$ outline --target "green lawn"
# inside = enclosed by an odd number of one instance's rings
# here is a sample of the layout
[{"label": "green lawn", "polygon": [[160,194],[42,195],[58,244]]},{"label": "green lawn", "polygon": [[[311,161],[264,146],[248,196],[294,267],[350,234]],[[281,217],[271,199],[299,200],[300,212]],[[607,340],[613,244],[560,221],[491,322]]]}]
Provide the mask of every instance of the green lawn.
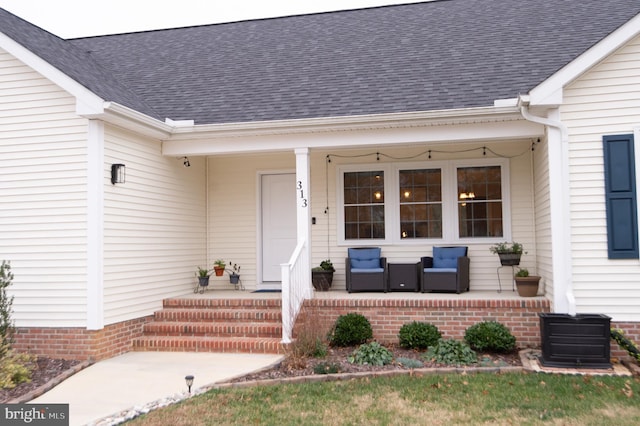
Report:
[{"label": "green lawn", "polygon": [[625,425],[640,424],[640,379],[627,377],[566,376],[545,374],[510,373],[506,374],[464,374],[384,377],[330,382],[263,386],[215,390],[138,418],[128,424],[135,425],[312,425],[440,425],[463,424],[518,425],[526,424],[576,425]]}]

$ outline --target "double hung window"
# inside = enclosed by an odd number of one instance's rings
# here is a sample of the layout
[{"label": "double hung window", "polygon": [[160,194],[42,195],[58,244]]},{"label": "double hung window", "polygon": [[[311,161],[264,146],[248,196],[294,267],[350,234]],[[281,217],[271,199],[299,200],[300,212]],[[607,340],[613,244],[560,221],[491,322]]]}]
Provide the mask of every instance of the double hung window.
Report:
[{"label": "double hung window", "polygon": [[508,164],[506,160],[497,159],[489,161],[482,160],[459,162],[454,161],[419,163],[397,163],[375,164],[370,167],[363,165],[339,167],[339,207],[338,220],[341,243],[352,244],[361,241],[373,241],[394,243],[429,241],[434,243],[448,241],[454,242],[482,238],[505,239],[505,229],[509,229],[506,197],[508,193]]}]

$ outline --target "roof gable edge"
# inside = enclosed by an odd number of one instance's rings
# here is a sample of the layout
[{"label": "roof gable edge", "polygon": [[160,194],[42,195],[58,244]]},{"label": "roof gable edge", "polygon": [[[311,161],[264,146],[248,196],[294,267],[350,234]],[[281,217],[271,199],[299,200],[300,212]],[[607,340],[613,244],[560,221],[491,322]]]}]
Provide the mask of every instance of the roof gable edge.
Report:
[{"label": "roof gable edge", "polygon": [[76,98],[76,111],[79,115],[88,114],[95,114],[103,112],[103,108],[104,100],[94,93],[45,60],[0,31],[0,47],[19,60]]},{"label": "roof gable edge", "polygon": [[529,92],[531,105],[560,105],[563,100],[563,90],[565,87],[615,51],[620,48],[640,34],[640,13],[604,38],[537,86]]}]

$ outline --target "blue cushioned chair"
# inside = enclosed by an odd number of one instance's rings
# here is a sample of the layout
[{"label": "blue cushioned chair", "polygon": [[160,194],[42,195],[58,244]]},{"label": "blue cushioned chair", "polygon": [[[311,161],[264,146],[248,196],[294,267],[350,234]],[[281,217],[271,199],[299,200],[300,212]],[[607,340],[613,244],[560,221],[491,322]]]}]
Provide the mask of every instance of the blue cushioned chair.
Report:
[{"label": "blue cushioned chair", "polygon": [[387,269],[386,258],[381,257],[381,249],[378,247],[370,248],[348,248],[348,256],[345,263],[346,275],[346,285],[348,293],[362,291],[380,291],[387,292]]},{"label": "blue cushioned chair", "polygon": [[469,272],[470,260],[467,256],[467,247],[461,246],[457,247],[433,247],[433,257],[421,257],[423,271],[420,275],[422,292],[441,291],[458,293],[469,291]]}]

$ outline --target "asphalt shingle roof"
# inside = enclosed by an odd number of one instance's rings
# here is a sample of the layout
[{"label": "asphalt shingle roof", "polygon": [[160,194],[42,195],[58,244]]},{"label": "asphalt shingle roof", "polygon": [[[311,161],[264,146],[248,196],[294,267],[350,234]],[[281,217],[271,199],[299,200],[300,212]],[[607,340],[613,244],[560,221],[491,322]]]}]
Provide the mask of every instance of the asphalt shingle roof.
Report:
[{"label": "asphalt shingle roof", "polygon": [[159,119],[195,120],[196,124],[239,122],[434,110],[490,106],[495,99],[512,98],[533,88],[640,12],[640,0],[583,0],[579,2],[551,0],[440,0],[431,2],[355,10],[77,39],[64,41],[2,11],[0,15],[0,29],[105,99],[123,104]]}]

